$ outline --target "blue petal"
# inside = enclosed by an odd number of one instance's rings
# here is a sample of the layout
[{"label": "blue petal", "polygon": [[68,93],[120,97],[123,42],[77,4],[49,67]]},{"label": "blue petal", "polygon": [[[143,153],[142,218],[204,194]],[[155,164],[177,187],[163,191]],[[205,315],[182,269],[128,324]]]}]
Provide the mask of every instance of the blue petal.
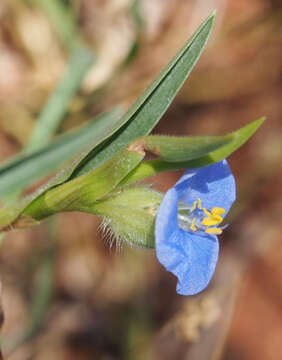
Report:
[{"label": "blue petal", "polygon": [[188,205],[192,205],[194,201],[200,198],[205,208],[210,209],[213,207],[223,207],[226,211],[225,215],[227,214],[236,197],[236,189],[235,180],[226,160],[204,167],[188,170],[180,179],[175,186],[174,186],[178,194],[179,199]]},{"label": "blue petal", "polygon": [[177,219],[178,203],[178,193],[174,187],[166,193],[158,210],[155,229],[156,247],[156,252],[159,262],[169,271],[178,277],[177,292],[182,295],[193,295],[203,290],[208,284],[211,279],[215,269],[218,257],[219,248],[219,244],[216,236],[212,235],[206,235],[187,232],[179,228]]}]

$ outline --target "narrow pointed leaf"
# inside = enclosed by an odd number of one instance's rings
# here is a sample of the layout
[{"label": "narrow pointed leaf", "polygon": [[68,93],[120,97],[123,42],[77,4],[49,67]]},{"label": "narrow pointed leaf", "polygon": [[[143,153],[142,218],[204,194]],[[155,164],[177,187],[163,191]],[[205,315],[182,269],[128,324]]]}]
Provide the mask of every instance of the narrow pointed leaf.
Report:
[{"label": "narrow pointed leaf", "polygon": [[[123,149],[112,157],[106,162],[91,172],[56,187],[42,194],[31,202],[23,211],[23,215],[31,217],[36,220],[40,220],[57,212],[64,211],[84,211],[88,206],[106,195],[116,187],[126,175],[140,163],[145,156],[145,152],[141,152],[137,149],[132,149],[129,147]],[[1,226],[1,215],[0,217],[0,228]]]},{"label": "narrow pointed leaf", "polygon": [[133,146],[129,146],[121,150],[107,161],[91,172],[72,180],[44,191],[38,193],[9,206],[0,209],[0,231],[7,231],[13,228],[17,228],[30,226],[47,217],[57,212],[66,211],[83,211],[98,200],[105,196],[117,186],[126,176],[130,172],[141,162],[145,155],[144,151],[138,147]]},{"label": "narrow pointed leaf", "polygon": [[[78,153],[86,150],[98,144],[111,134],[120,120],[120,109],[114,109],[113,111],[104,114],[94,119],[88,124],[82,128],[59,137],[50,144],[35,152],[22,154],[15,157],[3,164],[0,168],[0,198],[10,193],[17,190],[21,190],[25,187],[33,183],[42,177],[57,169],[57,168],[73,158]],[[49,186],[60,183],[67,179],[72,172],[76,165],[85,154],[85,152],[78,157],[74,163],[52,181]],[[44,190],[48,189],[44,186]]]},{"label": "narrow pointed leaf", "polygon": [[[40,192],[45,191],[53,186],[63,183],[71,178],[75,178],[92,170],[112,156],[128,143],[141,136],[147,135],[157,123],[171,102],[196,63],[207,41],[214,19],[214,15],[210,15],[191,38],[165,68],[147,89],[136,101],[123,117],[110,120],[102,119],[97,123],[97,130],[90,149],[79,156],[72,166],[63,171],[44,188]],[[42,154],[46,152],[46,157],[49,156],[49,146],[34,155],[28,156],[26,163],[24,158],[19,157],[17,161],[5,164],[0,170],[0,197],[8,192],[21,189],[45,174],[44,168],[51,170],[42,159]],[[82,151],[77,148],[77,152]]]},{"label": "narrow pointed leaf", "polygon": [[157,155],[167,162],[179,162],[186,161],[201,157],[210,153],[215,150],[220,148],[224,145],[226,145],[231,142],[234,138],[233,134],[229,134],[221,136],[193,136],[179,137],[156,135],[151,136],[147,136],[144,140],[146,144],[146,149]]},{"label": "narrow pointed leaf", "polygon": [[186,161],[180,162],[168,162],[161,159],[156,159],[143,162],[140,164],[123,180],[121,185],[127,185],[162,172],[200,167],[212,164],[221,160],[227,157],[244,144],[257,130],[261,125],[266,118],[263,117],[231,133],[232,140],[215,150],[210,152],[204,156],[194,159]]},{"label": "narrow pointed leaf", "polygon": [[158,122],[169,106],[186,79],[189,75],[200,56],[208,39],[213,23],[215,14],[211,14],[204,22],[178,53],[160,73],[156,79],[151,84],[129,109],[123,118],[123,125],[107,142],[96,148],[83,160],[72,176],[77,177],[90,171],[106,160],[126,145],[139,137],[148,135]]},{"label": "narrow pointed leaf", "polygon": [[191,38],[165,68],[147,89],[136,101],[123,117],[111,128],[106,137],[101,136],[91,151],[79,157],[72,167],[61,173],[58,177],[37,193],[33,194],[30,199],[26,199],[10,208],[11,214],[9,211],[0,211],[0,219],[2,213],[2,217],[9,225],[12,217],[17,213],[16,217],[23,212],[27,205],[44,194],[54,186],[75,178],[92,171],[134,140],[140,137],[147,135],[158,122],[174,98],[195,65],[208,39],[214,19],[215,14],[211,14],[203,23]]},{"label": "narrow pointed leaf", "polygon": [[68,60],[68,63],[64,73],[61,78],[56,88],[51,95],[42,110],[38,118],[32,135],[27,146],[28,150],[36,150],[48,144],[53,135],[55,134],[61,123],[67,111],[70,101],[78,91],[85,76],[93,64],[95,57],[91,51],[81,46],[73,51]]}]

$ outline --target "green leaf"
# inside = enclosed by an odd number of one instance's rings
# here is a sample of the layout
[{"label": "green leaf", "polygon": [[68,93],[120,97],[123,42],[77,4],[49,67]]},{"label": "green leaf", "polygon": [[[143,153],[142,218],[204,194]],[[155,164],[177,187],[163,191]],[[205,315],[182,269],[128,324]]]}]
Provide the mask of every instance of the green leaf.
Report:
[{"label": "green leaf", "polygon": [[91,172],[72,180],[44,191],[32,195],[32,196],[7,207],[0,209],[0,230],[5,231],[9,230],[13,227],[17,228],[30,226],[47,217],[58,212],[65,211],[84,211],[96,201],[105,196],[117,186],[126,176],[130,172],[141,162],[145,155],[143,150],[133,144],[121,150],[107,161]]},{"label": "green leaf", "polygon": [[145,137],[144,140],[146,144],[146,149],[151,152],[160,157],[165,161],[170,162],[179,162],[191,160],[206,155],[215,150],[220,148],[224,145],[226,145],[232,141],[234,137],[233,134],[228,134],[221,136],[196,136],[178,137],[157,135],[149,136]]},{"label": "green leaf", "polygon": [[[83,211],[99,199],[105,196],[117,186],[125,176],[141,162],[145,155],[145,152],[130,146],[123,149],[93,171],[54,188],[42,194],[31,202],[22,212],[23,216],[28,216],[29,222],[33,222],[33,219],[40,220],[57,212],[64,211]],[[1,225],[1,213],[0,215],[0,227]]]},{"label": "green leaf", "polygon": [[[119,119],[104,119],[97,120],[97,129],[94,125],[95,138],[93,138],[92,149],[78,157],[71,167],[60,173],[58,177],[50,182],[47,187],[39,192],[45,191],[53,186],[63,183],[71,178],[75,178],[92,170],[105,161],[127,144],[139,137],[148,134],[158,121],[165,111],[197,61],[208,38],[215,15],[211,15],[200,27],[192,37],[149,87],[137,100],[123,117]],[[49,158],[49,150],[52,152],[51,159],[54,155],[51,144],[51,149],[48,147],[32,155],[26,157],[20,157],[15,162],[7,163],[4,167],[0,168],[0,196],[6,193],[23,187],[49,172],[51,169],[51,165],[47,165],[43,158],[42,154],[46,153],[46,159]],[[76,149],[77,153],[81,150]],[[67,159],[64,159],[60,164]],[[57,164],[52,169],[59,165]],[[72,154],[68,159],[74,155]]]},{"label": "green leaf", "polygon": [[[79,89],[86,73],[87,73],[94,60],[93,52],[81,46],[75,48],[69,58],[67,67],[56,88],[50,96],[37,119],[32,135],[25,147],[22,153],[22,156],[27,153],[35,152],[50,143],[51,138],[53,137],[64,119],[64,116],[67,110],[68,105],[71,99]],[[11,193],[6,193],[4,201],[7,204],[12,203],[19,198],[23,189],[26,184],[23,182]],[[13,179],[14,181],[18,180],[21,181],[21,176]],[[6,183],[10,186],[13,183]]]},{"label": "green leaf", "polygon": [[[78,153],[91,147],[96,146],[112,134],[120,120],[120,109],[114,109],[113,111],[104,114],[94,119],[88,124],[81,129],[69,133],[56,138],[52,143],[37,151],[32,153],[21,154],[13,158],[0,167],[0,196],[4,196],[13,191],[20,190],[56,169],[64,163],[70,160]],[[49,183],[48,187],[44,187],[44,191],[54,185],[61,183],[70,176],[76,165],[85,156],[85,152],[78,157],[74,163],[62,172],[53,180]]]},{"label": "green leaf", "polygon": [[235,131],[230,134],[224,136],[232,136],[231,141],[215,150],[214,150],[203,156],[192,160],[181,162],[168,162],[161,159],[156,159],[148,161],[143,162],[136,167],[122,182],[120,185],[125,185],[130,184],[143,179],[157,174],[161,172],[176,170],[180,170],[199,167],[205,166],[219,161],[227,157],[244,144],[257,130],[261,125],[266,118],[263,117]]},{"label": "green leaf", "polygon": [[71,55],[70,55],[66,69],[57,86],[53,93],[51,95],[41,112],[37,120],[35,129],[27,146],[27,150],[36,150],[48,144],[51,138],[59,126],[67,110],[68,105],[70,101],[77,92],[78,91],[85,76],[91,67],[94,61],[94,56],[93,52],[81,46],[74,49]]},{"label": "green leaf", "polygon": [[138,30],[141,30],[144,26],[145,21],[144,20],[143,13],[141,7],[140,0],[133,0],[130,7],[130,12],[133,20]]},{"label": "green leaf", "polygon": [[161,72],[158,76],[130,108],[124,116],[122,126],[115,134],[99,147],[95,148],[80,164],[73,174],[73,178],[79,176],[92,170],[108,159],[123,147],[138,138],[149,134],[165,112],[188,76],[199,58],[208,39],[214,19],[215,13],[208,17],[194,34],[178,53]]},{"label": "green leaf", "polygon": [[[192,70],[198,59],[208,39],[214,19],[214,13],[206,19],[196,32],[147,89],[136,101],[127,112],[124,117],[114,124],[102,139],[100,135],[92,150],[78,158],[74,165],[59,175],[56,179],[51,181],[47,186],[31,196],[31,198],[24,200],[6,209],[0,209],[0,222],[3,227],[10,226],[11,222],[19,216],[29,203],[39,197],[42,199],[42,195],[48,190],[57,185],[85,174],[89,173],[117,153],[123,148],[137,138],[147,135],[157,123],[165,112],[180,88]],[[23,220],[29,222],[29,218]]]}]

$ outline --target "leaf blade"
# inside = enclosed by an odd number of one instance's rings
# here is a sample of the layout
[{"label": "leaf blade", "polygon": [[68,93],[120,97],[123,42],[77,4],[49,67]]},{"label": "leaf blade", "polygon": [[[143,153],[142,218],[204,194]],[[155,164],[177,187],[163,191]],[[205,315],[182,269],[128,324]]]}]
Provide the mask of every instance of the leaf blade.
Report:
[{"label": "leaf blade", "polygon": [[[46,175],[75,156],[77,153],[89,148],[90,144],[98,144],[106,138],[111,135],[115,128],[117,123],[119,123],[120,110],[116,109],[104,114],[94,119],[80,130],[59,137],[52,143],[35,152],[23,154],[15,157],[4,164],[0,168],[0,196],[3,196],[12,191],[21,190],[26,186]],[[75,166],[75,163],[62,172],[56,177],[56,181],[49,183],[53,185],[62,182],[69,177]],[[85,153],[79,156],[76,161],[77,163]]]},{"label": "leaf blade", "polygon": [[123,124],[119,130],[110,138],[106,144],[92,152],[80,165],[74,173],[74,177],[82,175],[92,170],[110,157],[124,146],[142,136],[148,135],[153,128],[158,122],[191,72],[202,52],[210,34],[214,19],[215,14],[213,12],[202,24],[177,54],[160,73],[156,79],[151,84],[129,109],[123,117]]},{"label": "leaf blade", "polygon": [[122,181],[121,185],[127,185],[162,172],[170,171],[181,170],[209,165],[213,163],[217,162],[225,158],[231,154],[245,143],[257,130],[261,126],[265,119],[266,118],[262,117],[243,127],[231,133],[233,136],[233,141],[229,142],[228,143],[204,156],[194,159],[182,162],[167,162],[161,159],[157,159],[146,161],[142,163],[137,167]]},{"label": "leaf blade", "polygon": [[81,46],[74,49],[72,53],[70,54],[66,68],[54,91],[50,96],[43,108],[37,120],[35,128],[27,146],[27,149],[32,150],[36,150],[49,143],[50,139],[59,127],[66,113],[70,101],[78,91],[85,76],[93,64],[95,59],[94,53],[84,47]]},{"label": "leaf blade", "polygon": [[181,162],[195,159],[203,156],[229,143],[234,139],[231,133],[226,135],[218,136],[194,136],[178,137],[157,135],[147,136],[144,141],[146,142],[146,149],[156,155],[160,157],[167,162]]}]

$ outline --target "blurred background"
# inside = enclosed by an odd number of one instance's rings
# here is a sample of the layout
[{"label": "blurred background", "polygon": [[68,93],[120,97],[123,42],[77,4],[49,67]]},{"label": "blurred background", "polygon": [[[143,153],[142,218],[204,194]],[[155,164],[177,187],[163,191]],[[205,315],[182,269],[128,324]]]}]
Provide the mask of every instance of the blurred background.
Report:
[{"label": "blurred background", "polygon": [[[35,228],[9,233],[1,245],[0,262],[2,288],[1,293],[4,322],[0,333],[4,357],[13,360],[31,359],[76,360],[100,359],[107,360],[171,359],[186,360],[277,360],[282,358],[282,247],[281,223],[282,203],[282,123],[280,117],[282,109],[282,25],[282,0],[24,0],[0,0],[0,160],[4,161],[28,147],[42,109],[58,84],[73,53],[74,43],[78,41],[91,50],[95,60],[56,123],[52,137],[87,123],[91,117],[118,104],[125,110],[146,87],[211,11],[217,9],[216,23],[208,45],[195,69],[171,107],[153,132],[160,134],[193,135],[222,134],[234,130],[263,115],[268,119],[254,137],[230,158],[230,164],[237,180],[238,199],[228,218],[230,225],[221,238],[221,255],[215,276],[207,290],[198,296],[184,298],[175,293],[176,279],[159,265],[153,252],[123,246],[121,250],[107,242],[99,228],[100,220],[92,215],[77,213],[61,214]],[[165,191],[176,182],[182,172],[170,172],[149,180],[158,190]]]}]

